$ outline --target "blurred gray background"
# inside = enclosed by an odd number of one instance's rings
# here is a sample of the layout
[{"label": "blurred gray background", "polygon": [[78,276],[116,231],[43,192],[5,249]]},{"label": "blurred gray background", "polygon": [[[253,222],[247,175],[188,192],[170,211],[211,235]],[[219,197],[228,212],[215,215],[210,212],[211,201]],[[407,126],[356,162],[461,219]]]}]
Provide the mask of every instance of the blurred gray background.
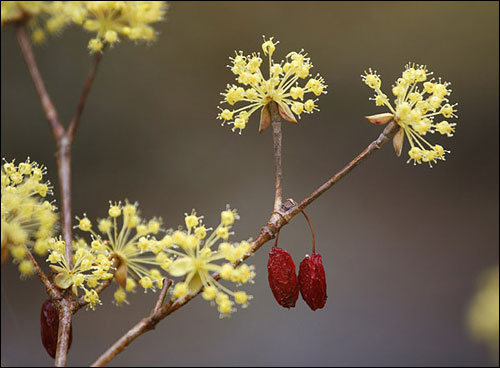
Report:
[{"label": "blurred gray background", "polygon": [[[282,59],[289,51],[305,49],[330,88],[319,100],[321,112],[304,116],[298,125],[284,124],[284,196],[301,200],[367,146],[382,131],[361,117],[383,111],[367,99],[373,93],[359,78],[369,66],[381,73],[386,94],[408,61],[421,63],[452,84],[451,102],[458,102],[459,118],[455,138],[430,137],[453,152],[433,168],[405,164],[406,157],[396,158],[390,143],[307,209],[317,234],[317,246],[324,259],[329,297],[325,309],[312,312],[300,298],[295,309],[285,310],[275,302],[268,286],[266,264],[271,243],[266,244],[250,261],[257,267],[256,283],[245,288],[254,298],[250,307],[223,321],[208,303],[199,297],[138,339],[110,365],[203,365],[210,366],[287,365],[492,365],[487,349],[469,339],[464,320],[481,270],[499,263],[498,200],[498,69],[498,2],[295,2],[291,3],[265,2],[171,2],[167,20],[157,25],[159,40],[149,46],[125,41],[105,53],[76,138],[73,160],[73,214],[105,217],[109,200],[138,200],[144,216],[162,216],[168,228],[183,223],[183,214],[195,207],[209,225],[218,224],[219,212],[228,203],[237,208],[242,218],[235,227],[235,240],[256,236],[272,210],[274,183],[271,131],[258,135],[258,117],[254,115],[241,137],[216,121],[219,94],[234,77],[226,66],[234,50],[259,51],[263,34],[280,40],[274,59]],[[26,156],[48,165],[51,182],[56,183],[55,145],[11,29],[1,30],[1,156],[22,161]],[[8,262],[2,267],[1,306],[1,365],[52,365],[40,342],[39,313],[46,296],[37,278],[21,282],[14,266]],[[71,119],[91,58],[85,48],[91,35],[73,27],[34,50],[43,75],[63,121]],[[103,294],[104,307],[75,315],[68,365],[87,365],[153,307],[155,293],[131,295],[131,305],[119,309],[111,304],[113,286]],[[299,215],[281,232],[280,245],[291,253],[297,265],[310,250],[311,236],[305,221]]]}]

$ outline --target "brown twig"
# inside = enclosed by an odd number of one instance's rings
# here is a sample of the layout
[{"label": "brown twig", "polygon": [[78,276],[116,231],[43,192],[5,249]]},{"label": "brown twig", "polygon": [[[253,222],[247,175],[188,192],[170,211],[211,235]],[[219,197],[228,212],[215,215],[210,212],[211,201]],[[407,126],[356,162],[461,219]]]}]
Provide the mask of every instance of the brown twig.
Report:
[{"label": "brown twig", "polygon": [[58,176],[61,193],[62,233],[66,246],[65,250],[67,259],[70,267],[72,267],[72,226],[71,203],[71,142],[64,133],[64,135],[57,142],[58,149],[56,155],[58,170]]},{"label": "brown twig", "polygon": [[72,221],[73,221],[71,209],[71,168],[72,146],[75,135],[85,104],[101,58],[100,54],[96,52],[88,74],[77,106],[75,115],[72,120],[68,128],[61,137],[57,140],[58,149],[56,154],[58,166],[59,181],[60,185],[62,206],[62,219],[63,237],[66,244],[66,256],[71,268],[72,262]]},{"label": "brown twig", "polygon": [[34,266],[38,276],[44,285],[47,293],[53,302],[56,301],[61,300],[62,298],[61,294],[57,288],[49,279],[39,265],[27,247],[27,256]]},{"label": "brown twig", "polygon": [[165,278],[163,280],[163,285],[154,307],[149,316],[142,319],[133,327],[128,331],[118,340],[104,353],[99,358],[92,366],[102,366],[106,364],[122,351],[134,340],[145,332],[154,329],[157,323],[171,313],[170,308],[172,304],[170,301],[163,307],[163,303],[169,289],[172,284],[172,280]]},{"label": "brown twig", "polygon": [[75,302],[63,299],[59,303],[59,317],[58,338],[56,350],[55,360],[54,364],[58,367],[64,366],[66,365],[67,353],[69,346],[69,340],[71,325],[71,319],[72,315],[75,310]]},{"label": "brown twig", "polygon": [[297,208],[295,212],[301,211],[327,190],[330,188],[351,171],[360,163],[370,156],[371,154],[380,149],[382,145],[386,143],[395,134],[399,127],[397,123],[393,121],[390,121],[378,138],[367,146],[367,148],[363,151],[354,159],[342,169],[336,173],[326,182],[322,185],[309,196],[302,201]]},{"label": "brown twig", "polygon": [[91,86],[96,74],[98,66],[101,60],[102,53],[95,53],[94,57],[92,61],[91,67],[88,73],[77,107],[76,112],[67,130],[67,135],[73,142],[75,135],[77,129],[89,94]]},{"label": "brown twig", "polygon": [[154,308],[153,309],[151,314],[152,316],[156,315],[160,311],[162,307],[167,293],[169,289],[172,284],[172,280],[170,280],[166,278],[164,278],[162,282],[162,286],[163,285],[161,290]]},{"label": "brown twig", "polygon": [[[371,143],[367,148],[341,170],[334,175],[298,205],[292,200],[288,200],[281,206],[279,210],[274,211],[269,221],[261,230],[259,234],[252,244],[252,251],[234,265],[238,265],[257,251],[260,247],[279,233],[280,229],[288,223],[291,219],[342,178],[361,162],[375,152],[393,136],[398,128],[397,123],[391,122],[384,130],[376,140]],[[191,300],[201,293],[201,288],[198,292],[177,300],[170,305],[164,306],[156,316],[156,318],[145,318],[141,320],[120,338],[97,359],[92,365],[94,367],[104,366],[128,346],[131,342],[144,333],[154,328],[159,322],[178,309],[185,305]],[[216,279],[220,278],[217,274],[212,276]]]},{"label": "brown twig", "polygon": [[271,117],[273,133],[274,160],[275,162],[275,192],[274,211],[278,211],[281,207],[282,201],[282,186],[281,182],[282,176],[282,137],[281,122],[281,118],[277,104],[274,102],[270,102],[269,106]]},{"label": "brown twig", "polygon": [[[93,81],[101,58],[101,54],[96,54],[93,61],[76,108],[76,112],[67,130],[63,126],[60,121],[56,110],[49,95],[35,59],[29,38],[27,34],[25,21],[16,25],[16,35],[23,56],[42,104],[43,109],[57,144],[57,150],[56,155],[61,196],[62,226],[62,233],[66,246],[66,259],[72,268],[72,225],[71,202],[71,157],[72,143]],[[65,366],[69,340],[69,334],[72,314],[83,304],[72,299],[70,293],[66,293],[63,299],[59,293],[58,299],[54,299],[55,293],[48,291],[56,288],[44,274],[38,273],[43,283],[51,283],[51,288],[46,287],[48,293],[58,309],[60,317],[55,363],[56,366]]]},{"label": "brown twig", "polygon": [[16,36],[24,58],[38,94],[40,98],[45,115],[48,121],[55,139],[59,139],[64,133],[64,129],[59,120],[57,112],[50,98],[38,68],[27,32],[25,23],[16,24]]}]

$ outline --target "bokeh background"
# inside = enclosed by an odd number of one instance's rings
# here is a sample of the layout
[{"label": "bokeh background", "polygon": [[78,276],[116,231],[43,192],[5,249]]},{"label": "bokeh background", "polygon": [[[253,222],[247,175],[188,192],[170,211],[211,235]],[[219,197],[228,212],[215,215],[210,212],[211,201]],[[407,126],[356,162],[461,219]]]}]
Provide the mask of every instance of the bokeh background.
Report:
[{"label": "bokeh background", "polygon": [[[255,296],[249,309],[239,311],[230,319],[219,320],[217,311],[199,297],[128,347],[110,365],[199,365],[216,366],[273,365],[495,365],[486,347],[471,340],[466,328],[466,314],[482,270],[498,264],[499,250],[498,204],[499,44],[498,2],[171,2],[167,21],[157,25],[159,40],[149,46],[123,42],[105,53],[75,142],[73,158],[73,203],[74,215],[105,216],[109,200],[139,200],[144,216],[162,216],[168,228],[183,223],[183,214],[195,207],[209,225],[215,225],[227,202],[238,209],[242,219],[235,225],[236,240],[256,236],[272,210],[274,182],[271,131],[258,135],[258,117],[253,117],[241,137],[215,119],[221,92],[234,75],[225,67],[234,50],[259,51],[263,34],[281,40],[274,57],[279,60],[292,50],[305,49],[328,84],[328,94],[320,98],[321,112],[304,116],[299,125],[284,125],[284,196],[301,200],[362,150],[382,129],[366,122],[362,116],[383,111],[368,100],[372,93],[359,78],[369,66],[380,72],[387,92],[408,61],[421,63],[452,84],[451,102],[458,102],[459,116],[455,138],[430,137],[452,151],[447,160],[433,167],[407,165],[404,158],[396,158],[390,143],[307,209],[317,232],[317,247],[323,256],[328,285],[328,301],[324,309],[312,312],[300,298],[295,309],[282,309],[274,300],[268,287],[266,267],[270,242],[250,260],[257,268],[256,283],[245,289]],[[51,181],[57,183],[54,143],[11,29],[1,31],[1,154],[8,159],[29,157],[48,166]],[[1,269],[1,365],[49,365],[52,361],[40,343],[39,313],[46,296],[37,278],[20,282],[15,266],[7,263]],[[85,47],[90,36],[74,26],[35,50],[36,56],[50,92],[64,121],[70,121],[91,59]],[[131,305],[119,308],[111,304],[113,286],[103,294],[104,306],[75,315],[73,343],[68,360],[69,365],[87,365],[153,307],[155,293],[131,295]],[[291,253],[297,265],[311,247],[311,236],[305,221],[298,216],[281,232],[280,245]]]}]

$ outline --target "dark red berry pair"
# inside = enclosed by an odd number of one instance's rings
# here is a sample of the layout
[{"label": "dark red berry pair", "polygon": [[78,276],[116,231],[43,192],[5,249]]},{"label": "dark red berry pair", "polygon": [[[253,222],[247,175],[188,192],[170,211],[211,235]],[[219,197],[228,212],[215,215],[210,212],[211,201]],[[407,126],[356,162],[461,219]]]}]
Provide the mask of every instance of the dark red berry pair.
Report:
[{"label": "dark red berry pair", "polygon": [[[41,311],[41,335],[42,343],[49,355],[54,359],[56,353],[59,322],[59,318],[57,310],[54,305],[52,301],[49,299],[43,303]],[[71,345],[72,341],[72,328],[70,327],[69,341],[68,348],[69,349]]]},{"label": "dark red berry pair", "polygon": [[302,212],[308,223],[311,230],[313,240],[312,251],[312,255],[307,255],[300,264],[298,278],[296,274],[295,265],[291,256],[286,250],[277,247],[279,237],[279,233],[277,234],[275,244],[269,253],[268,270],[268,276],[269,284],[275,298],[280,305],[287,308],[294,307],[300,290],[302,297],[313,311],[324,307],[327,299],[326,288],[326,279],[321,256],[315,252],[315,234],[310,219],[303,210]]}]

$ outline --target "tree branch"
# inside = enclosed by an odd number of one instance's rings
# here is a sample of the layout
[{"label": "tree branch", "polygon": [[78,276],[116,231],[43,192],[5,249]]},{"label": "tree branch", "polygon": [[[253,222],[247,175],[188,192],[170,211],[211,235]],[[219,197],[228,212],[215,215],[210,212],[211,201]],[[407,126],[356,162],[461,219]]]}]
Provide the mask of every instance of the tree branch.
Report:
[{"label": "tree branch", "polygon": [[64,129],[60,122],[57,112],[46,89],[45,84],[42,78],[35,59],[29,38],[27,34],[25,22],[16,25],[16,35],[23,56],[35,86],[37,92],[40,98],[44,112],[52,131],[53,136],[57,141],[64,133]]},{"label": "tree branch", "polygon": [[56,155],[58,170],[58,176],[61,193],[62,233],[66,246],[65,250],[66,252],[66,258],[68,261],[70,268],[72,267],[72,228],[71,202],[71,142],[67,137],[65,133],[57,142],[58,149]]},{"label": "tree branch", "polygon": [[151,313],[152,317],[153,316],[159,313],[162,307],[167,293],[173,281],[166,278],[164,278],[162,282],[163,282],[162,290],[161,290],[154,308]]},{"label": "tree branch", "polygon": [[275,162],[275,192],[274,211],[278,211],[281,207],[282,203],[282,186],[281,182],[282,174],[282,141],[281,118],[277,105],[274,101],[269,103],[269,106],[271,117],[273,133],[274,160]]},{"label": "tree branch", "polygon": [[34,266],[38,276],[44,285],[47,293],[53,302],[55,302],[62,299],[61,294],[57,288],[49,279],[39,265],[36,260],[33,256],[31,252],[26,247],[27,251],[27,256]]},{"label": "tree branch", "polygon": [[[259,234],[252,244],[252,248],[251,252],[245,255],[241,260],[234,263],[235,266],[241,263],[253,254],[264,244],[276,236],[281,228],[287,224],[291,219],[347,174],[359,164],[374,152],[381,148],[396,132],[399,127],[396,123],[390,122],[384,130],[376,140],[369,144],[367,148],[343,168],[332,176],[329,180],[322,185],[298,205],[294,200],[289,199],[276,211],[274,211],[269,221],[261,230]],[[185,305],[191,300],[201,293],[201,288],[197,293],[189,295],[163,307],[152,316],[142,319],[119,339],[98,358],[92,365],[92,367],[99,367],[105,365],[128,346],[131,342],[144,333],[154,328],[159,322],[178,309]],[[219,275],[215,274],[212,276],[218,281]]]},{"label": "tree branch", "polygon": [[298,212],[302,210],[335,184],[352,170],[360,163],[370,156],[373,153],[381,148],[383,144],[390,140],[399,128],[396,122],[390,121],[378,138],[367,146],[367,148],[363,151],[354,159],[342,169],[336,173],[326,182],[317,189],[309,196],[302,201],[294,213],[293,216]]},{"label": "tree branch", "polygon": [[102,57],[102,53],[95,53],[91,66],[89,71],[80,97],[75,114],[67,130],[66,134],[72,143],[74,139],[75,133],[80,121],[81,116],[83,112],[90,90],[91,86],[96,74],[98,66]]},{"label": "tree branch", "polygon": [[69,340],[71,325],[71,320],[72,314],[74,310],[73,303],[63,298],[59,303],[59,317],[58,336],[56,352],[54,365],[57,367],[61,367],[66,365],[67,353],[69,346]]}]

